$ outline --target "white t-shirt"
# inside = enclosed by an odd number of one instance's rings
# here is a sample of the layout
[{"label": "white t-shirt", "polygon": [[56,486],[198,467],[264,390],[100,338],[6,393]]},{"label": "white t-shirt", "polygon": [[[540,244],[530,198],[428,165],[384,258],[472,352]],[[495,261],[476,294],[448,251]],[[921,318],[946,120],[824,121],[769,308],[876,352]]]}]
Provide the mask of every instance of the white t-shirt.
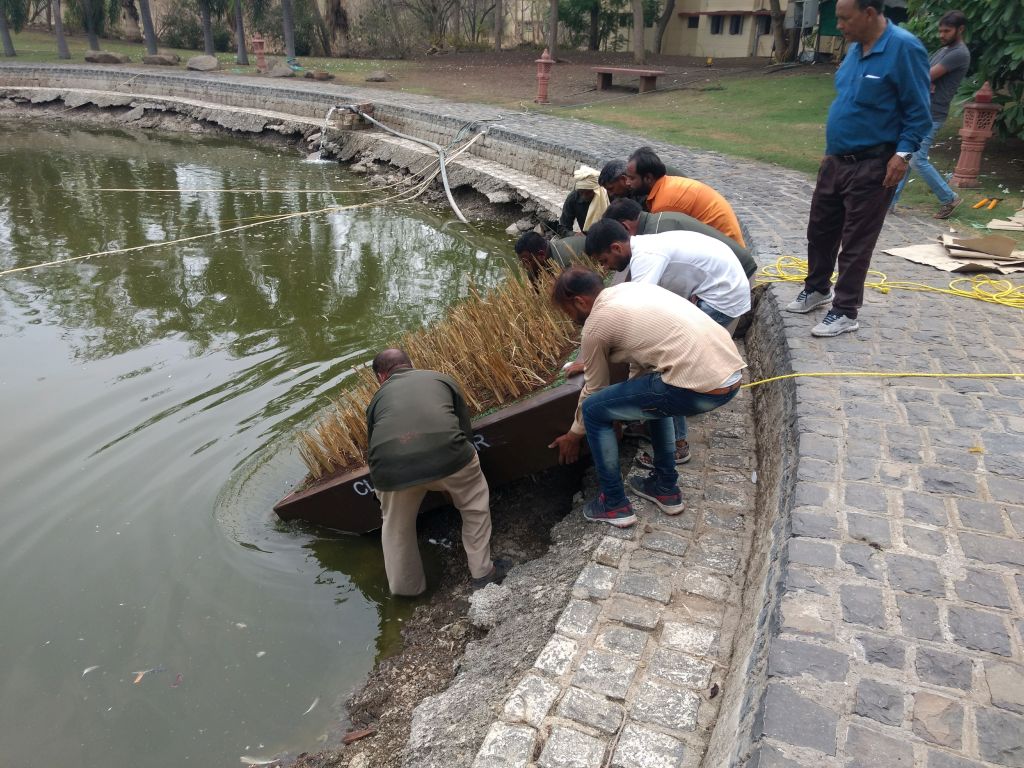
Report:
[{"label": "white t-shirt", "polygon": [[688,231],[668,231],[659,234],[634,236],[630,238],[632,254],[629,266],[630,282],[656,284],[689,300],[699,298],[718,311],[735,319],[750,309],[751,302],[749,282],[739,261],[728,246],[716,239],[701,233]]}]

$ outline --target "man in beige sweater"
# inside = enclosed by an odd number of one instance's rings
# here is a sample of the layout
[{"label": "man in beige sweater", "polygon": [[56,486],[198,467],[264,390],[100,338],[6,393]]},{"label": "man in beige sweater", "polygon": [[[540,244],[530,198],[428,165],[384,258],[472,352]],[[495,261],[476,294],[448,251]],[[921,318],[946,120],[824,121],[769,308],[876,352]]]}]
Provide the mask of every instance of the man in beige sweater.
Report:
[{"label": "man in beige sweater", "polygon": [[[572,463],[578,459],[580,443],[586,435],[602,492],[584,507],[583,514],[589,520],[606,522],[618,527],[629,527],[637,522],[620,475],[617,441],[613,425],[615,421],[648,421],[655,466],[647,478],[631,478],[629,490],[653,502],[666,514],[679,514],[685,508],[677,482],[673,417],[703,414],[728,403],[739,391],[742,369],[746,367],[727,331],[689,301],[659,286],[629,282],[606,288],[598,272],[575,266],[564,271],[553,285],[552,301],[577,323],[583,326],[580,358],[585,368],[585,380],[573,426],[548,447],[559,449],[559,463]],[[630,367],[630,380],[609,386],[609,364],[626,362]]]}]

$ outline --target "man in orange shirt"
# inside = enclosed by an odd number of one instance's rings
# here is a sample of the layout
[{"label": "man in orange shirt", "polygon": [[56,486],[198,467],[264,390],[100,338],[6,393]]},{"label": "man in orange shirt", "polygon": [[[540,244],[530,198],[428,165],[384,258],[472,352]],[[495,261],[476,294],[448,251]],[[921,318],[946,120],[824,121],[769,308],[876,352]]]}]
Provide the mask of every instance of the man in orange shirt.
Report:
[{"label": "man in orange shirt", "polygon": [[738,243],[742,247],[746,247],[739,222],[733,210],[725,198],[710,186],[690,178],[666,175],[666,167],[651,147],[641,147],[629,156],[626,173],[630,187],[635,192],[646,193],[646,209],[652,213],[672,211],[686,214],[715,228]]}]

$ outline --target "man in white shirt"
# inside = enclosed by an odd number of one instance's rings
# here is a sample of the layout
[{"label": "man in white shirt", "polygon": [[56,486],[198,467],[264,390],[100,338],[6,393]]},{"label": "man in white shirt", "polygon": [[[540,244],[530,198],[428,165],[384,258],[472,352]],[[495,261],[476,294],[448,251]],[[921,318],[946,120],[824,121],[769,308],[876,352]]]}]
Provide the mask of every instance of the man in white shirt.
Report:
[{"label": "man in white shirt", "polygon": [[[587,235],[585,248],[587,255],[608,269],[619,271],[629,270],[628,280],[632,282],[656,284],[696,304],[698,308],[724,327],[751,308],[750,284],[744,270],[730,248],[719,240],[697,232],[685,231],[669,231],[653,235],[631,236],[620,222],[610,219],[603,219],[593,226]],[[685,417],[679,415],[674,419],[676,436],[675,464],[686,464],[690,459]],[[644,450],[637,457],[637,463],[647,469],[653,468],[653,456]]]},{"label": "man in white shirt", "polygon": [[701,233],[689,231],[670,231],[652,235],[631,236],[621,223],[605,218],[593,226],[587,235],[585,250],[589,256],[606,268],[622,272],[629,268],[629,281],[656,284],[694,302],[717,322],[725,327],[751,308],[749,281],[730,248],[720,241]]}]

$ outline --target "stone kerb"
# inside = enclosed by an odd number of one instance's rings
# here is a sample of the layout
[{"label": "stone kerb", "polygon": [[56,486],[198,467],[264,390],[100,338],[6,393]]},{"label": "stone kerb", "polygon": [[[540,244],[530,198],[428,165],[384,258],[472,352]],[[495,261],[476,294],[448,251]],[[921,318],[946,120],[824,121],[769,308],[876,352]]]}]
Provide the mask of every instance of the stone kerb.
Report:
[{"label": "stone kerb", "polygon": [[471,105],[458,105],[461,115],[439,113],[401,104],[404,97],[378,90],[334,85],[316,87],[270,84],[213,73],[155,73],[149,70],[123,67],[116,70],[84,66],[0,65],[0,80],[3,84],[42,87],[63,87],[102,91],[113,91],[206,101],[232,107],[275,111],[315,120],[325,118],[329,109],[340,104],[366,102],[368,92],[373,91],[376,117],[393,129],[446,146],[469,124],[477,120],[487,120],[488,137],[470,148],[471,153],[568,189],[578,161],[599,162],[600,158],[578,155],[562,146],[524,136],[518,132],[506,130],[500,126],[501,112]]}]

